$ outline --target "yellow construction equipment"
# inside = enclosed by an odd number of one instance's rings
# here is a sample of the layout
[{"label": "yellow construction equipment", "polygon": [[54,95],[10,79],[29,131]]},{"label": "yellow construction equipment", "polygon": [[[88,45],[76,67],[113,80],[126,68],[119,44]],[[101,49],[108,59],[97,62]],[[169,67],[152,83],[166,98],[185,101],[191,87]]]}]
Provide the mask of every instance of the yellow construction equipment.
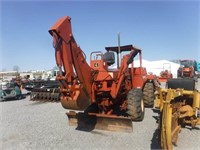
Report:
[{"label": "yellow construction equipment", "polygon": [[[169,87],[167,88],[169,89],[163,89],[161,88],[156,91],[155,108],[161,109],[160,110],[160,118],[159,122],[160,136],[160,140],[162,149],[166,149],[169,150],[173,149],[173,145],[176,145],[178,137],[178,133],[180,133],[181,129],[186,126],[190,126],[193,130],[196,125],[200,124],[199,112],[200,106],[200,92],[196,89],[195,88],[195,80],[187,79],[182,80],[182,84],[188,88],[176,88],[176,85],[180,86],[180,85],[176,84],[177,82],[178,81],[180,84],[180,80],[175,80],[173,78],[173,88]],[[194,87],[187,87],[186,84],[188,85],[192,85]],[[190,90],[187,89],[189,88]]]}]

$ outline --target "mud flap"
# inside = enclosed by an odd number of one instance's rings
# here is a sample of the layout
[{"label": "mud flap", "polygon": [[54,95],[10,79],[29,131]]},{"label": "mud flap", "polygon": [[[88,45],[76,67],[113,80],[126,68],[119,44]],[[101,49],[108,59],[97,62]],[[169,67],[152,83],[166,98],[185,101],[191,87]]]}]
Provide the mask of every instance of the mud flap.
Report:
[{"label": "mud flap", "polygon": [[106,115],[91,113],[88,114],[84,113],[81,112],[77,113],[73,111],[68,112],[70,113],[66,113],[68,117],[69,121],[69,126],[77,126],[76,130],[88,131],[88,132],[93,130],[95,129],[111,131],[116,131],[127,132],[129,133],[133,131],[132,123],[131,118],[112,115]]}]

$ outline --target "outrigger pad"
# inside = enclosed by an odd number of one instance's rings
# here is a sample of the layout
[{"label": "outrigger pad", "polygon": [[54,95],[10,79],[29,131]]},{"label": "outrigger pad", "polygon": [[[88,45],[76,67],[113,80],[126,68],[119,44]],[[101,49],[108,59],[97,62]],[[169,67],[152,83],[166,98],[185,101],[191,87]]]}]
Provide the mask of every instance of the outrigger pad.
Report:
[{"label": "outrigger pad", "polygon": [[78,112],[80,113],[73,112],[75,111],[71,111],[68,113],[66,113],[68,117],[70,126],[77,126],[77,130],[87,131],[89,132],[95,129],[112,131],[116,131],[127,132],[129,133],[133,131],[131,118],[118,116],[112,115],[105,115],[90,113],[89,114]]},{"label": "outrigger pad", "polygon": [[169,79],[167,83],[168,87],[168,88],[175,89],[179,88],[181,89],[193,91],[195,88],[195,79],[191,78],[182,78],[178,79]]}]

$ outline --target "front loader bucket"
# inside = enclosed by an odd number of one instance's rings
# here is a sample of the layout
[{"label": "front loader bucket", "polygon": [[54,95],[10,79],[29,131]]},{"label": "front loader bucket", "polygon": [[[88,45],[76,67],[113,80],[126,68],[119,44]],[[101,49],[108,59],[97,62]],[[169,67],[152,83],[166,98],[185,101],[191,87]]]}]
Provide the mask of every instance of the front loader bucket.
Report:
[{"label": "front loader bucket", "polygon": [[66,113],[68,117],[70,126],[77,126],[77,130],[90,131],[94,130],[95,129],[111,131],[118,131],[125,132],[129,132],[129,133],[133,131],[132,127],[132,123],[131,118],[126,117],[122,117],[113,115],[106,115],[91,113],[88,114],[79,112],[80,113],[73,112],[75,111],[71,111],[68,113]]}]

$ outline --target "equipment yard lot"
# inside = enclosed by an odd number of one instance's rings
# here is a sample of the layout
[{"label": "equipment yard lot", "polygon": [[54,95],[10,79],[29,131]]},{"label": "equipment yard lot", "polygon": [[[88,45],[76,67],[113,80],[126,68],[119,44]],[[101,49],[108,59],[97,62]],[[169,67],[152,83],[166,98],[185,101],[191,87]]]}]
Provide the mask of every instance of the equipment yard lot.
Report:
[{"label": "equipment yard lot", "polygon": [[[6,150],[9,149],[17,149],[22,150],[37,149],[41,150],[48,149],[91,149],[91,150],[96,149],[139,149],[143,150],[152,149],[160,149],[159,145],[156,138],[157,132],[157,126],[156,119],[152,116],[158,116],[158,114],[153,112],[150,108],[146,108],[145,119],[141,122],[133,122],[133,133],[111,132],[99,130],[94,130],[90,132],[83,131],[77,130],[72,126],[68,126],[68,120],[66,114],[65,116],[66,111],[61,105],[60,103],[46,103],[29,101],[30,97],[28,95],[25,99],[13,101],[1,102],[0,105],[1,117],[0,128],[1,126],[0,135],[0,149]],[[192,149],[196,150],[200,148],[199,142],[200,140],[200,126],[196,126],[198,127],[192,131],[188,128],[184,128],[180,134],[179,133],[178,147],[174,147],[175,150]]]}]

